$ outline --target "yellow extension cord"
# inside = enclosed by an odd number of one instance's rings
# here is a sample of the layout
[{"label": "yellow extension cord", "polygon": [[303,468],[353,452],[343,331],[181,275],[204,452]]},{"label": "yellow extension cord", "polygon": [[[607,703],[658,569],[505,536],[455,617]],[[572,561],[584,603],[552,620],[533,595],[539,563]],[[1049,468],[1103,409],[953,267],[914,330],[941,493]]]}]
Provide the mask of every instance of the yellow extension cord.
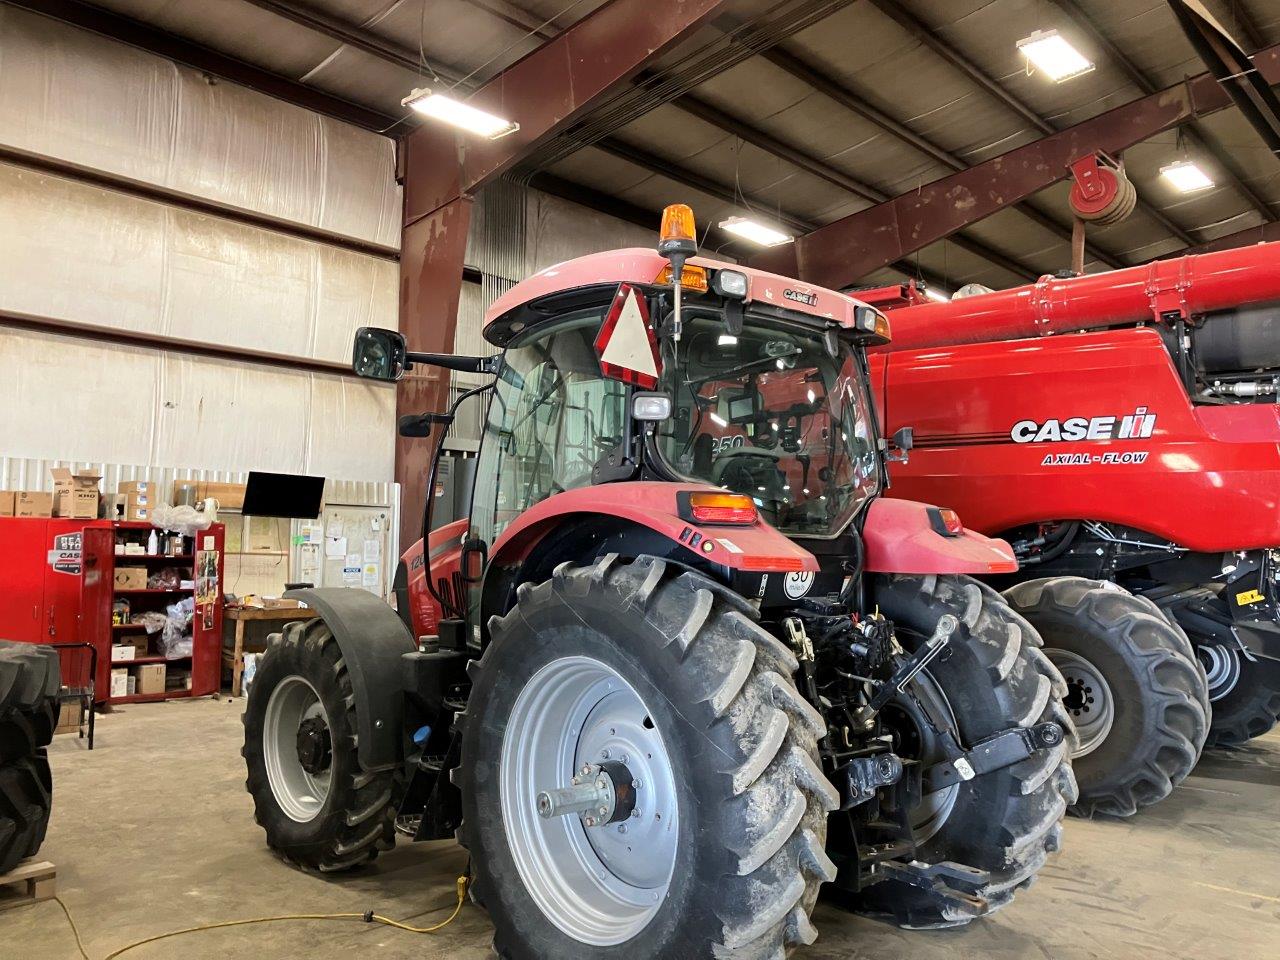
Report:
[{"label": "yellow extension cord", "polygon": [[[451,915],[440,923],[426,927],[418,927],[371,912],[361,913],[301,914],[261,917],[206,924],[168,932],[139,940],[117,949],[106,956],[103,960],[114,960],[127,952],[148,944],[196,932],[264,923],[288,921],[358,921],[381,924],[403,931],[418,934],[433,934],[443,929],[456,919],[464,906],[469,880],[465,875],[457,878],[457,902]],[[54,898],[64,912],[75,938],[81,957],[85,960],[91,960],[83,944],[78,928],[69,910],[59,896]]]}]

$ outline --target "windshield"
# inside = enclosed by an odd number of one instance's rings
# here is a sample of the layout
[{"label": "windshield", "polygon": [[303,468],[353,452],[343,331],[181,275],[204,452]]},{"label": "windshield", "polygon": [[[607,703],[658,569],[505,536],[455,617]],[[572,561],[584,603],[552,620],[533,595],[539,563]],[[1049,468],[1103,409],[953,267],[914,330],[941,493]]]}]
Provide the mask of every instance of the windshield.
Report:
[{"label": "windshield", "polygon": [[679,474],[752,496],[765,520],[788,534],[826,536],[837,534],[879,489],[880,465],[871,413],[858,360],[846,345],[835,360],[827,352],[820,333],[779,322],[746,319],[741,335],[728,335],[720,316],[686,316],[676,363],[672,359],[672,342],[663,340],[664,389],[675,400],[672,417],[658,425],[658,446],[663,457]]},{"label": "windshield", "polygon": [[492,542],[516,516],[550,495],[593,483],[593,468],[623,442],[626,411],[626,386],[602,376],[593,343],[602,319],[602,308],[577,312],[516,339],[508,346],[489,410],[480,452],[472,508],[472,535]]}]

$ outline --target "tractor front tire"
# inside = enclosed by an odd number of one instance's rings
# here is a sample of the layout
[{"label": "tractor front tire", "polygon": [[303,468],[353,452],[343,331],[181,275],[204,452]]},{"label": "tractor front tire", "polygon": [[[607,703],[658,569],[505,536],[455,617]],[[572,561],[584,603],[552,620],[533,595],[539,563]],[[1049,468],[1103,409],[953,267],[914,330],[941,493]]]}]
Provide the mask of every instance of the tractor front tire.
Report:
[{"label": "tractor front tire", "polygon": [[304,869],[330,873],[366,864],[395,844],[395,816],[404,791],[404,774],[399,766],[389,770],[365,770],[359,759],[356,736],[358,703],[337,642],[323,619],[287,623],[281,634],[273,634],[258,667],[243,718],[246,738],[242,751],[247,767],[246,787],[254,800],[256,822],[265,830],[269,847],[285,860]]},{"label": "tractor front tire", "polygon": [[[553,957],[578,960],[625,956],[631,960],[744,958],[772,960],[817,937],[809,918],[821,884],[834,879],[836,869],[824,850],[827,815],[840,801],[818,764],[817,741],[827,733],[821,716],[799,695],[791,676],[799,668],[794,655],[757,624],[755,610],[732,591],[701,575],[645,555],[627,563],[610,554],[590,567],[560,566],[546,583],[521,585],[511,611],[490,621],[491,641],[475,666],[455,783],[461,788],[464,818],[459,837],[472,854],[473,896],[494,921],[494,951],[504,958]],[[590,813],[540,817],[534,805],[539,792],[566,786],[584,765],[621,762],[633,779],[635,809],[621,822],[588,824]]]},{"label": "tractor front tire", "polygon": [[1055,577],[1023,582],[1004,593],[1012,606],[1036,628],[1045,642],[1045,651],[1068,680],[1066,704],[1077,726],[1080,745],[1072,760],[1081,795],[1072,812],[1088,818],[1098,814],[1123,818],[1168,796],[1196,765],[1209,729],[1208,684],[1186,634],[1152,603],[1111,583],[1076,577]]},{"label": "tractor front tire", "polygon": [[[910,576],[898,575],[876,578],[873,597],[883,614],[894,623],[899,640],[909,651],[932,635],[942,615],[952,614],[960,624],[945,649],[916,680],[918,694],[946,708],[951,717],[933,717],[934,722],[947,723],[962,749],[1015,727],[1028,728],[1052,721],[1061,726],[1064,740],[1053,748],[1041,748],[1026,759],[927,795],[910,817],[918,845],[915,860],[929,864],[953,862],[985,872],[987,879],[975,892],[990,913],[1007,905],[1019,889],[1029,886],[1049,856],[1060,848],[1064,815],[1078,795],[1068,756],[1075,735],[1060,700],[1065,688],[1060,674],[1042,652],[1039,636],[994,590],[968,577],[949,575]],[[891,880],[868,886],[863,895],[869,908],[894,914],[900,924],[911,928],[956,926],[968,922],[973,916],[953,912],[907,883]]]}]

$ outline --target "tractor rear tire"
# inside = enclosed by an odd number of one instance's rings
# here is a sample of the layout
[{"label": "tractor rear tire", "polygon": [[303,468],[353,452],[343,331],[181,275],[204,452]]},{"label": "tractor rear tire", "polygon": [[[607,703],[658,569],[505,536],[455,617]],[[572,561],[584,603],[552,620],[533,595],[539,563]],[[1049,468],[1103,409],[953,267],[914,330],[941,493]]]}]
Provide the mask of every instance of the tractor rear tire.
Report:
[{"label": "tractor rear tire", "polygon": [[[791,677],[799,665],[791,652],[758,625],[756,611],[736,594],[702,575],[645,555],[627,563],[610,554],[588,568],[562,564],[546,583],[521,585],[511,611],[490,621],[491,642],[474,668],[455,783],[461,788],[464,818],[459,838],[472,854],[473,897],[494,921],[494,951],[503,958],[549,957],[708,960],[713,957],[777,958],[817,937],[809,918],[821,884],[834,879],[836,869],[824,850],[828,814],[840,801],[818,764],[817,742],[827,731],[821,716],[800,696]],[[588,755],[603,763],[605,753],[648,772],[636,774],[633,817],[619,824],[591,825],[574,813],[544,819],[533,812],[535,792],[565,785]],[[549,730],[547,744],[529,733]]]},{"label": "tractor rear tire", "polygon": [[58,697],[61,681],[58,655],[55,647],[0,641],[0,764],[34,755],[38,749],[50,745],[57,724],[60,708]]},{"label": "tractor rear tire", "polygon": [[266,831],[268,846],[287,862],[304,869],[328,873],[364,865],[395,844],[395,816],[405,788],[402,768],[372,771],[362,767],[357,750],[357,715],[360,708],[333,632],[321,618],[306,621],[287,623],[281,634],[273,634],[258,667],[243,718],[246,736],[242,753],[247,765],[246,787],[254,801],[256,822]]},{"label": "tractor rear tire", "polygon": [[[988,914],[1008,904],[1019,889],[1029,886],[1050,854],[1060,849],[1064,817],[1077,792],[1068,756],[1075,734],[1060,700],[1066,689],[1060,674],[1040,650],[1041,642],[1034,629],[1012,610],[999,593],[969,577],[949,575],[911,576],[877,577],[873,597],[883,614],[894,622],[900,642],[910,650],[932,634],[941,616],[951,614],[960,622],[946,649],[925,669],[925,682],[941,692],[950,709],[952,732],[962,748],[1009,729],[1055,722],[1063,729],[1064,741],[1052,748],[1041,748],[1024,760],[949,787],[950,801],[933,800],[937,812],[923,824],[913,823],[919,845],[915,859],[930,864],[953,862],[987,872],[988,880],[975,894],[987,903]],[[958,926],[973,918],[939,908],[934,899],[899,881],[891,880],[872,885],[863,892],[871,906],[894,914],[901,925],[912,928]]]},{"label": "tractor rear tire", "polygon": [[52,802],[52,782],[49,764],[42,748],[32,755],[0,766],[0,876],[15,868],[22,860],[35,855],[44,841],[50,817]]},{"label": "tractor rear tire", "polygon": [[1081,745],[1072,760],[1081,796],[1072,811],[1075,815],[1126,817],[1166,797],[1193,770],[1205,742],[1209,723],[1208,688],[1202,668],[1185,633],[1149,601],[1108,582],[1075,577],[1056,577],[1023,582],[1004,592],[1007,599],[1041,634],[1048,655],[1068,679],[1069,692],[1065,702],[1077,725]]},{"label": "tractor rear tire", "polygon": [[1210,689],[1212,718],[1206,748],[1231,748],[1238,747],[1268,732],[1275,726],[1280,715],[1280,663],[1264,660],[1250,661],[1238,651],[1222,646],[1203,646],[1196,649],[1212,680]]}]

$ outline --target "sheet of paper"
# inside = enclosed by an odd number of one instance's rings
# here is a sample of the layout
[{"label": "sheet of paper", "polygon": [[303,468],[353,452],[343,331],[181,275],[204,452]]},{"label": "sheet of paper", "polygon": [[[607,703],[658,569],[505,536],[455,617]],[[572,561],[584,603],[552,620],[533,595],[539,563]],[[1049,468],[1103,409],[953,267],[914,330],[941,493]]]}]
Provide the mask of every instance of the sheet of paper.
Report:
[{"label": "sheet of paper", "polygon": [[379,573],[380,569],[379,563],[375,562],[366,562],[363,567],[362,582],[362,586],[369,588],[377,588],[380,583]]},{"label": "sheet of paper", "polygon": [[381,541],[374,539],[366,539],[364,542],[364,558],[366,562],[379,562],[381,558]]},{"label": "sheet of paper", "polygon": [[342,559],[347,556],[348,550],[348,542],[346,537],[328,537],[325,541],[325,552],[326,558],[333,559]]}]

